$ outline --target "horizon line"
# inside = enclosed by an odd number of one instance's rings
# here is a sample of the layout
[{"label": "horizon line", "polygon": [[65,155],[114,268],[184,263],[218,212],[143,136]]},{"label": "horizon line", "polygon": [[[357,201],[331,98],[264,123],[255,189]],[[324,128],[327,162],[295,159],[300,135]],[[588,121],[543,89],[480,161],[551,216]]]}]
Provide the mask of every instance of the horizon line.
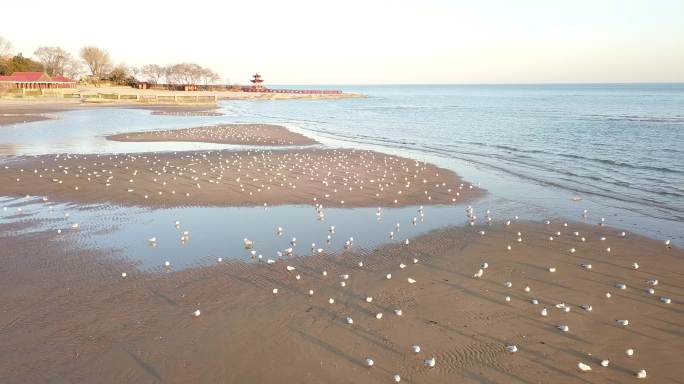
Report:
[{"label": "horizon line", "polygon": [[439,86],[450,85],[467,86],[476,85],[480,86],[485,85],[637,85],[641,84],[648,85],[653,85],[678,84],[684,85],[684,80],[678,81],[632,81],[610,82],[517,82],[505,83],[507,82],[497,83],[478,82],[470,83],[268,83],[274,86],[401,86],[422,85]]}]

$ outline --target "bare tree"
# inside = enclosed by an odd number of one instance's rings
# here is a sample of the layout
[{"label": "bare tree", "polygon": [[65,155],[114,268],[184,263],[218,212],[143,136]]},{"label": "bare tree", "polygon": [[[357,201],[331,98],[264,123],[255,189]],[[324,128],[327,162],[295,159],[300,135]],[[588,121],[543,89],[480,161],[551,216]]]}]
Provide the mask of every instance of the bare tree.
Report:
[{"label": "bare tree", "polygon": [[12,46],[11,42],[2,36],[0,36],[0,59],[7,58],[5,57],[10,57],[12,53]]},{"label": "bare tree", "polygon": [[67,65],[73,60],[72,55],[59,47],[40,47],[33,53],[43,65],[48,75],[53,76],[55,75],[64,76]]},{"label": "bare tree", "polygon": [[201,75],[201,82],[205,85],[207,85],[215,83],[219,81],[220,80],[220,76],[212,70],[208,68],[202,68]]},{"label": "bare tree", "polygon": [[71,57],[65,64],[63,76],[73,79],[77,79],[81,77],[84,73],[84,69],[83,65],[81,61],[73,57]]},{"label": "bare tree", "polygon": [[104,77],[112,69],[112,62],[108,53],[100,48],[93,46],[86,46],[81,49],[80,54],[81,57],[89,68],[92,75],[98,78]]},{"label": "bare tree", "polygon": [[140,73],[151,83],[157,84],[162,82],[160,81],[165,77],[167,72],[167,68],[156,64],[149,64],[142,67]]}]

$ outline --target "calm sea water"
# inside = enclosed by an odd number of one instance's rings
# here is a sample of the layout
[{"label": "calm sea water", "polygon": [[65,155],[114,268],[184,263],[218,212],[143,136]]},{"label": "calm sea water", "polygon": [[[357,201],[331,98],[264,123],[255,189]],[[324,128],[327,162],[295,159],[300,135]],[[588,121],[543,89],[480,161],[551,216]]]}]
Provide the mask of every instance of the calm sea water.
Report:
[{"label": "calm sea water", "polygon": [[[609,85],[450,85],[370,86],[344,87],[345,90],[367,94],[370,98],[329,101],[310,101],[236,102],[225,106],[246,121],[266,121],[287,123],[340,143],[354,146],[360,143],[391,152],[399,150],[414,156],[427,158],[453,168],[502,197],[531,204],[575,219],[584,208],[598,221],[602,215],[611,222],[657,236],[671,236],[682,240],[684,232],[684,84],[613,84]],[[569,202],[572,196],[580,196],[583,202]]]},{"label": "calm sea water", "polygon": [[[495,220],[517,214],[526,218],[560,217],[597,224],[604,217],[607,224],[684,245],[684,84],[627,85],[348,86],[342,89],[369,95],[361,99],[323,100],[233,101],[221,103],[222,117],[155,116],[144,110],[90,109],[62,113],[58,119],[0,128],[0,156],[58,153],[96,153],[185,150],[240,147],[197,143],[118,143],[104,140],[107,134],[130,131],[176,128],[230,122],[254,122],[277,123],[319,139],[324,145],[371,149],[426,160],[451,169],[488,190],[491,194],[474,205],[479,212],[490,209]],[[304,253],[312,242],[323,245],[329,224],[340,228],[341,239],[354,235],[360,246],[369,247],[388,241],[387,234],[397,221],[408,227],[417,207],[387,211],[387,219],[376,223],[373,209],[332,210],[326,223],[317,222],[310,206],[273,207],[269,213],[260,208],[201,208],[147,209],[104,206],[81,208],[71,205],[57,205],[51,213],[35,199],[0,199],[0,204],[10,209],[0,212],[0,221],[17,221],[48,218],[71,211],[71,220],[46,223],[44,229],[68,228],[68,221],[77,219],[84,231],[92,227],[95,235],[64,233],[68,236],[77,236],[84,246],[121,248],[122,254],[140,261],[144,267],[153,267],[168,259],[180,267],[220,257],[245,258],[241,240],[244,236],[257,240],[265,257],[272,257],[290,241],[274,235],[274,227],[283,225],[291,236],[297,236]],[[445,225],[461,225],[464,221],[464,206],[430,208],[424,225],[406,231],[394,241]],[[172,222],[179,219],[192,236],[190,243],[180,246]],[[145,240],[153,235],[160,239],[159,247],[150,248]],[[325,250],[338,251],[342,243],[327,244]],[[23,213],[17,214],[16,207],[25,205]]]}]

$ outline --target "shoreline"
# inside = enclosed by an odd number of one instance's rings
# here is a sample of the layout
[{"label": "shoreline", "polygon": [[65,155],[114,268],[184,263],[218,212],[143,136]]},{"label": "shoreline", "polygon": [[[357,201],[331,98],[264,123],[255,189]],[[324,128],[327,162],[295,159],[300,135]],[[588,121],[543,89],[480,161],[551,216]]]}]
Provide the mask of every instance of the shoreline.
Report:
[{"label": "shoreline", "polygon": [[[53,97],[44,98],[8,99],[0,98],[0,126],[47,119],[51,117],[41,115],[45,113],[54,113],[77,109],[95,107],[134,108],[140,108],[154,111],[158,109],[165,110],[177,108],[182,111],[204,111],[217,109],[217,102],[189,102],[177,101],[173,102],[163,101],[146,102],[142,101],[99,99],[68,99]],[[119,95],[123,94],[136,96],[157,95],[161,96],[202,97],[215,96],[216,100],[325,100],[347,98],[362,98],[366,95],[353,93],[331,94],[309,94],[254,92],[222,91],[189,91],[145,90],[130,88],[111,87],[113,88],[88,88],[79,92],[87,96],[103,93]],[[10,118],[4,114],[22,114],[24,118],[16,117]]]},{"label": "shoreline", "polygon": [[[554,219],[547,223],[492,218],[479,212],[468,211],[473,224],[443,228],[396,243],[366,249],[352,243],[340,253],[309,252],[307,243],[273,259],[275,263],[217,259],[208,255],[201,265],[181,269],[161,264],[154,270],[141,270],[119,250],[89,246],[88,237],[108,231],[83,225],[58,233],[54,229],[35,231],[38,223],[54,220],[33,214],[9,224],[0,220],[0,282],[0,332],[3,336],[1,370],[10,382],[65,380],[79,382],[268,382],[301,383],[391,382],[395,373],[409,383],[492,382],[630,382],[642,368],[653,382],[670,382],[684,375],[678,356],[682,343],[684,250],[619,229]],[[454,172],[425,162],[366,150],[323,148],[227,150],[118,154],[15,156],[0,169],[0,195],[18,196],[35,195],[50,198],[39,208],[48,210],[50,201],[69,202],[77,210],[81,203],[105,203],[149,207],[312,205],[330,207],[399,207],[476,202],[486,191],[464,181]],[[297,134],[279,128],[250,137],[229,124],[227,132],[213,127],[122,134],[149,141],[182,139],[256,142]],[[20,205],[10,204],[11,211],[0,214],[18,218]],[[579,362],[593,368],[589,373],[579,370]],[[435,367],[425,366],[425,360],[435,357]],[[177,232],[197,230],[176,225]],[[178,113],[172,106],[160,113]]]},{"label": "shoreline", "polygon": [[[0,292],[0,304],[13,310],[0,312],[4,341],[0,349],[7,357],[0,364],[9,382],[63,379],[76,381],[195,382],[390,382],[394,373],[411,383],[470,381],[506,382],[513,378],[521,381],[609,383],[635,381],[635,371],[647,369],[650,381],[665,382],[684,375],[677,351],[684,337],[678,330],[684,315],[681,309],[684,288],[676,283],[684,267],[684,251],[633,234],[622,237],[616,229],[555,220],[549,225],[533,222],[513,222],[440,229],[413,239],[410,245],[386,245],[370,251],[349,250],[338,255],[300,256],[278,260],[275,264],[227,262],[176,271],[136,272],[134,266],[104,250],[90,251],[68,246],[51,232],[32,233],[16,237],[0,236],[2,248],[13,250],[3,262],[0,274],[7,287]],[[657,295],[648,295],[646,279],[658,278]],[[471,277],[485,260],[489,265],[480,279]],[[554,305],[565,301],[573,309],[565,314]],[[594,368],[586,374],[576,369],[579,361]],[[425,367],[423,360],[435,356],[436,368]],[[614,323],[618,317],[631,320],[626,328]],[[567,334],[555,328],[559,322],[570,325]],[[591,312],[578,308],[583,302],[594,305]],[[364,365],[368,356],[376,360],[373,369]],[[626,347],[637,351],[632,359],[624,355]],[[672,304],[660,303],[659,296],[671,296]],[[628,284],[625,292],[614,287],[617,281]],[[554,242],[547,239],[554,231],[563,232]],[[635,272],[630,265],[637,260],[643,267]],[[571,231],[577,231],[588,240],[582,243]],[[517,345],[518,353],[506,352],[508,345]],[[421,353],[410,352],[413,344],[421,345]],[[517,230],[523,233],[524,241],[516,244]],[[599,366],[602,359],[610,359],[609,368]],[[580,267],[582,263],[593,263],[592,271]],[[543,307],[548,308],[549,317],[538,315]],[[606,259],[605,243],[614,249]],[[579,250],[574,255],[566,251],[571,245]],[[559,268],[554,274],[547,271],[549,265]],[[196,309],[202,310],[199,318],[191,316]],[[605,291],[614,293],[611,299],[604,298]],[[537,306],[530,303],[532,297],[541,301]],[[231,370],[220,368],[230,360]],[[350,315],[355,324],[345,324]],[[403,309],[400,317],[393,310]]]},{"label": "shoreline", "polygon": [[180,112],[180,113],[209,112],[216,110],[218,107],[214,104],[146,104],[126,102],[108,103],[83,103],[74,100],[60,101],[53,100],[37,101],[16,101],[0,100],[0,128],[4,125],[14,125],[29,122],[39,121],[57,118],[51,115],[68,111],[92,108],[120,108],[145,109],[157,114]]}]

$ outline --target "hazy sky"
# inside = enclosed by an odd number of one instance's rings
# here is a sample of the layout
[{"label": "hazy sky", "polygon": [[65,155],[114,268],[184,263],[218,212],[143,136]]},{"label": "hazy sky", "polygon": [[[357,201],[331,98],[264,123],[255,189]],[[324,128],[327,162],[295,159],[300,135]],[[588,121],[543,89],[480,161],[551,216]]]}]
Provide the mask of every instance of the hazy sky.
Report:
[{"label": "hazy sky", "polygon": [[3,5],[0,18],[0,34],[12,42],[16,51],[28,56],[39,46],[58,45],[76,54],[80,46],[92,44],[107,49],[115,61],[137,66],[149,63],[195,62],[210,67],[232,82],[245,83],[255,70],[263,74],[267,84],[457,83],[638,82],[684,82],[684,0],[620,0],[564,1],[542,0],[460,1],[456,0],[386,1],[365,0],[317,1],[282,0],[220,1],[194,0],[175,1],[119,0],[102,2],[84,1],[30,0]]}]

